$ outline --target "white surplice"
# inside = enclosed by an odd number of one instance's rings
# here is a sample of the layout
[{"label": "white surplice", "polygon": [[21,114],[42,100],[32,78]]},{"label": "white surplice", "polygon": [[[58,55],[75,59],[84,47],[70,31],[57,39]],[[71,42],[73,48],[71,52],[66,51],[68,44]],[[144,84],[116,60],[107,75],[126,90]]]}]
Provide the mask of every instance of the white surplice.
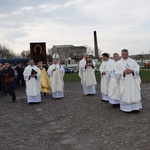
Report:
[{"label": "white surplice", "polygon": [[91,94],[95,94],[96,92],[95,85],[97,84],[95,76],[95,62],[93,61],[92,60],[93,66],[87,66],[86,68],[86,60],[84,57],[79,63],[79,74],[78,74],[81,79],[81,83],[83,87],[83,93],[86,95]]},{"label": "white surplice", "polygon": [[[135,60],[128,58],[129,59],[124,59],[122,58],[118,63],[117,68],[117,72],[120,76],[120,92],[121,96],[120,107],[121,110],[126,112],[130,112],[134,110],[140,110],[142,108],[141,99],[141,91],[140,86],[141,80],[139,75],[140,67]],[[130,74],[124,74],[123,71],[128,68],[134,71]]]},{"label": "white surplice", "polygon": [[[111,59],[106,60],[108,61],[103,61],[102,64],[101,63],[99,70],[100,70],[101,80],[101,84],[100,85],[101,89],[100,87],[102,95],[102,100],[105,101],[109,101],[110,99],[108,97],[109,86],[110,78],[110,74],[112,70],[112,63],[111,65],[112,61]],[[104,75],[103,72],[107,73]]]},{"label": "white surplice", "polygon": [[[30,103],[37,103],[41,102],[41,95],[40,90],[41,92],[40,77],[40,70],[37,68],[39,67],[33,66],[28,65],[25,69],[23,73],[25,81],[26,81],[26,86],[27,102]],[[32,69],[33,69],[37,72],[36,77],[37,78],[33,77],[30,77]]]},{"label": "white surplice", "polygon": [[[64,83],[63,78],[65,73],[65,69],[61,66],[58,64],[53,64],[48,68],[47,72],[50,78],[51,87],[52,95],[53,98],[60,98],[64,97]],[[53,69],[56,69],[56,71],[53,71]]]},{"label": "white surplice", "polygon": [[115,71],[117,67],[117,65],[119,61],[116,61],[112,60],[111,63],[112,69],[109,75],[110,76],[109,87],[108,93],[109,101],[110,104],[120,104],[120,99],[119,84],[119,79],[115,72]]}]

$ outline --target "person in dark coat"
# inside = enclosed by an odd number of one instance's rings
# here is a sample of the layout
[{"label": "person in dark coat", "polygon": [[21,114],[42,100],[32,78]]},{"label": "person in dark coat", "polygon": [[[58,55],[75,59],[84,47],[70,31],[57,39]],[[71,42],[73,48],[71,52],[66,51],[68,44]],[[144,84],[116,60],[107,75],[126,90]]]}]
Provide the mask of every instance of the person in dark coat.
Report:
[{"label": "person in dark coat", "polygon": [[1,80],[2,68],[3,64],[0,63],[0,90],[2,90],[2,86],[1,88],[2,85]]},{"label": "person in dark coat", "polygon": [[4,73],[5,65],[2,65],[0,71],[0,85],[2,92],[3,90],[4,95],[7,95],[6,88],[6,84],[4,78]]},{"label": "person in dark coat", "polygon": [[5,90],[5,92],[10,94],[12,97],[12,102],[15,102],[16,100],[16,96],[13,85],[14,79],[15,77],[14,70],[11,68],[9,63],[5,63],[5,67],[2,72],[2,76],[4,79],[4,83],[3,83],[5,88],[4,92]]},{"label": "person in dark coat", "polygon": [[25,82],[23,77],[23,73],[24,69],[21,64],[18,64],[18,66],[16,68],[18,74],[17,79],[17,85],[19,88],[20,82],[21,80],[22,86],[23,88],[25,86]]}]

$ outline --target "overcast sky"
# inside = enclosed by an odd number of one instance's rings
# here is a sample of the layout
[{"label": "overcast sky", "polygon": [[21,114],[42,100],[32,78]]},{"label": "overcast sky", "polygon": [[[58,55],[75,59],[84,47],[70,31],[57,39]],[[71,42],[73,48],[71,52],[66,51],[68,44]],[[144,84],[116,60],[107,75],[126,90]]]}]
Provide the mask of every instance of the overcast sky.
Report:
[{"label": "overcast sky", "polygon": [[0,44],[7,46],[15,52],[19,53],[23,50],[29,50],[29,42],[46,42],[47,48],[51,48],[53,45],[57,45],[72,44],[76,46],[87,45],[92,48],[94,47],[93,31],[97,31],[98,47],[104,52],[109,52],[111,55],[115,52],[121,53],[120,52],[123,48],[127,48],[131,54],[150,53],[150,0],[0,0]]}]

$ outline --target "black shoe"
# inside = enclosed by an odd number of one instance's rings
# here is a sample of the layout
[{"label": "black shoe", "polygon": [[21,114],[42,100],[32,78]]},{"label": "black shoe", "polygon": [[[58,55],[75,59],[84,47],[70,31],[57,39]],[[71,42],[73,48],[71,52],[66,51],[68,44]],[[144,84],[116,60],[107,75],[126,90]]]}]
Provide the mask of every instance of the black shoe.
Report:
[{"label": "black shoe", "polygon": [[16,99],[12,99],[12,103],[16,102]]},{"label": "black shoe", "polygon": [[16,96],[13,96],[12,98],[12,102],[16,102]]},{"label": "black shoe", "polygon": [[113,104],[111,105],[115,108],[120,107],[120,104]]}]

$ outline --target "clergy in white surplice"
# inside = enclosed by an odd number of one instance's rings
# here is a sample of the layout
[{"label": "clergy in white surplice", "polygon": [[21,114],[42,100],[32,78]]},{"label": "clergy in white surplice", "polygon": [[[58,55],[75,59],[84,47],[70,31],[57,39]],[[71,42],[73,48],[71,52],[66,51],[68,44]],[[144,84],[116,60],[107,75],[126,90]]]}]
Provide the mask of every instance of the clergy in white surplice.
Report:
[{"label": "clergy in white surplice", "polygon": [[114,53],[113,55],[113,59],[111,63],[112,67],[111,71],[109,76],[110,76],[109,86],[108,95],[109,99],[109,103],[113,105],[120,104],[120,99],[119,84],[119,77],[117,76],[116,71],[117,65],[119,61],[119,55],[118,53]]},{"label": "clergy in white surplice", "polygon": [[58,54],[54,54],[53,57],[53,64],[49,66],[48,70],[47,71],[48,74],[50,78],[51,87],[52,97],[55,98],[63,98],[64,96],[64,83],[63,79],[65,72],[65,68],[64,70],[63,66],[60,65],[59,60],[59,56]]},{"label": "clergy in white surplice", "polygon": [[24,77],[24,79],[26,82],[26,86],[27,102],[30,103],[40,103],[41,101],[41,95],[40,91],[41,93],[40,77],[40,71],[37,66],[34,65],[34,61],[32,60],[30,60],[29,64],[25,69],[23,73]]},{"label": "clergy in white surplice", "polygon": [[129,58],[128,55],[128,51],[127,49],[123,49],[122,52],[122,59],[118,62],[117,69],[117,74],[121,75],[120,76],[120,93],[121,97],[120,106],[120,110],[124,111],[125,112],[130,112],[135,110],[139,110],[142,109],[141,98],[141,91],[140,86],[141,80],[139,75],[140,67],[135,60]]},{"label": "clergy in white surplice", "polygon": [[99,68],[101,77],[101,82],[100,87],[102,95],[102,101],[106,101],[109,102],[108,93],[109,89],[110,75],[110,74],[112,70],[112,61],[109,57],[109,54],[107,53],[103,53],[102,56],[103,61]]},{"label": "clergy in white surplice", "polygon": [[97,84],[95,74],[95,65],[96,65],[94,61],[91,59],[87,53],[86,52],[83,56],[83,58],[79,63],[79,74],[78,74],[81,79],[81,83],[83,87],[83,92],[85,95],[89,95],[92,94],[92,95],[96,93],[95,85]]}]

